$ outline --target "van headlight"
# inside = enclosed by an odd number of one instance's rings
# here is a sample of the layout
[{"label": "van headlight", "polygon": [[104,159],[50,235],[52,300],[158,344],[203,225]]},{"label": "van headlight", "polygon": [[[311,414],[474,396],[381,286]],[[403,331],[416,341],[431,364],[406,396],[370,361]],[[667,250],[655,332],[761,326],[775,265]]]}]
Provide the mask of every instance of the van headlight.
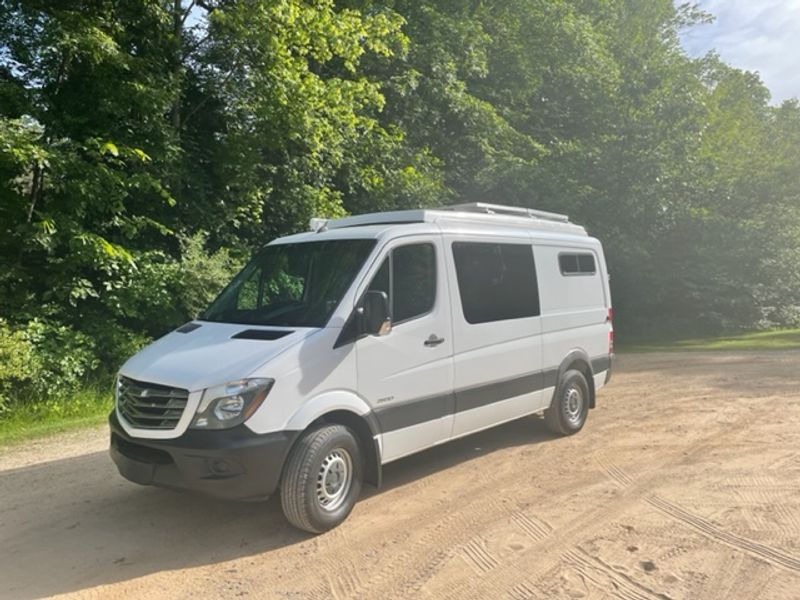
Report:
[{"label": "van headlight", "polygon": [[202,398],[190,428],[195,429],[225,429],[233,427],[242,423],[250,417],[265,399],[274,383],[273,379],[260,378],[256,379],[244,379],[205,389]]}]

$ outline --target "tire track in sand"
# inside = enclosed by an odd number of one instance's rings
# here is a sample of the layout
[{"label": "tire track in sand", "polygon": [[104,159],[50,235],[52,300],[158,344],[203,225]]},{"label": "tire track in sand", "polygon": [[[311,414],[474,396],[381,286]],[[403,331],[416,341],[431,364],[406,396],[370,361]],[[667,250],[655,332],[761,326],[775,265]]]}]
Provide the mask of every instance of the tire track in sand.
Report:
[{"label": "tire track in sand", "polygon": [[486,540],[479,536],[476,536],[464,545],[461,550],[462,554],[469,564],[476,569],[479,575],[486,573],[500,564],[487,549]]},{"label": "tire track in sand", "polygon": [[536,600],[542,596],[538,595],[531,586],[524,582],[522,582],[514,586],[508,593],[509,600]]},{"label": "tire track in sand", "polygon": [[721,528],[710,521],[656,495],[650,495],[644,499],[649,504],[664,514],[681,523],[687,525],[714,541],[722,543],[795,573],[800,573],[800,559],[772,546],[752,541],[732,533]]},{"label": "tire track in sand", "polygon": [[[466,598],[497,597],[499,590],[507,590],[519,582],[520,574],[524,573],[527,579],[533,581],[533,576],[541,576],[562,563],[561,553],[574,549],[589,536],[595,533],[647,497],[664,477],[664,473],[668,468],[686,463],[695,456],[704,454],[709,448],[720,444],[720,440],[738,435],[753,423],[752,413],[755,408],[741,413],[735,421],[720,424],[713,430],[676,451],[666,455],[659,465],[653,465],[647,474],[634,480],[618,467],[614,470],[621,478],[612,478],[621,486],[623,480],[631,480],[630,485],[623,486],[619,494],[604,502],[599,502],[563,526],[554,528],[553,534],[544,540],[534,542],[531,546],[511,560],[506,560],[476,581],[460,581],[443,592],[442,597],[452,600],[462,600]],[[650,598],[668,598],[666,595],[654,590],[649,590]]]},{"label": "tire track in sand", "polygon": [[633,483],[633,479],[622,469],[618,466],[597,458],[595,460],[605,473],[622,487],[628,487]]},{"label": "tire track in sand", "polygon": [[562,554],[562,558],[583,577],[591,582],[600,589],[611,589],[615,591],[615,595],[623,600],[669,600],[669,596],[655,591],[633,580],[627,575],[616,570],[600,559],[591,555],[582,549],[569,550]]},{"label": "tire track in sand", "polygon": [[521,511],[512,515],[511,519],[525,534],[535,541],[540,541],[547,537],[552,532],[553,528],[548,523],[537,518],[533,518]]}]

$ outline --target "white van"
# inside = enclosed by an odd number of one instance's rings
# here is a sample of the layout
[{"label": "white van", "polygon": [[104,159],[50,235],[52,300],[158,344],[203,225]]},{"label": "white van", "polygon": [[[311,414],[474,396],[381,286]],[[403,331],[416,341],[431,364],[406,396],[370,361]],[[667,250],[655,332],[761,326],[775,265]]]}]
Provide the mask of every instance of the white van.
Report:
[{"label": "white van", "polygon": [[547,426],[560,435],[581,430],[598,391],[609,380],[613,350],[612,309],[602,245],[564,215],[481,203],[434,209],[369,214],[328,221],[313,219],[311,231],[274,240],[259,251],[202,315],[146,347],[123,365],[118,376],[115,409],[110,416],[111,454],[122,476],[137,483],[203,492],[226,499],[262,499],[280,490],[283,512],[296,527],[322,533],[342,522],[352,509],[364,481],[379,487],[385,463],[528,414],[543,412]]}]

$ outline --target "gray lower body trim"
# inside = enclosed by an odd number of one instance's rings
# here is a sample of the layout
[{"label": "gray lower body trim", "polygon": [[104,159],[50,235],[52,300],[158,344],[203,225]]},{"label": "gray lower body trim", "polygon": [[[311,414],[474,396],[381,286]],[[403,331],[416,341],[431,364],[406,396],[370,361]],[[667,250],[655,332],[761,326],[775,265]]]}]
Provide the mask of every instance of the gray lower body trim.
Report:
[{"label": "gray lower body trim", "polygon": [[465,411],[502,401],[507,399],[555,386],[558,370],[552,369],[527,374],[519,377],[455,391],[456,404],[455,412]]},{"label": "gray lower body trim", "polygon": [[594,364],[594,360],[592,361],[593,365],[593,372],[598,373],[605,371],[606,375],[605,376],[604,385],[609,383],[613,370],[614,354],[611,354],[605,357],[605,362],[599,366],[603,368],[595,368]]},{"label": "gray lower body trim", "polygon": [[455,404],[455,394],[451,393],[411,400],[400,404],[376,408],[374,412],[380,425],[381,432],[385,433],[440,418],[452,414],[456,411]]},{"label": "gray lower body trim", "polygon": [[604,355],[604,356],[593,358],[591,360],[591,365],[593,373],[597,374],[610,369],[611,365],[612,355]]},{"label": "gray lower body trim", "polygon": [[[450,415],[495,403],[525,394],[553,387],[557,384],[558,368],[551,368],[500,381],[458,390],[451,393],[411,400],[400,404],[376,408],[375,412],[382,434]],[[598,366],[602,366],[603,357],[596,359]],[[592,363],[594,372],[601,372],[595,366],[595,359]]]}]

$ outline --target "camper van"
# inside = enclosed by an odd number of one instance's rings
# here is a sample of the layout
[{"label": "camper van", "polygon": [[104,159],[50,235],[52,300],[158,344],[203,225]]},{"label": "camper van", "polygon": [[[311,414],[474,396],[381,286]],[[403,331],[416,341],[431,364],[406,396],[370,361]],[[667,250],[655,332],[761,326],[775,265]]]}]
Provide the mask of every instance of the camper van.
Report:
[{"label": "camper van", "polygon": [[364,483],[380,486],[384,464],[526,415],[542,414],[546,426],[558,435],[572,435],[582,430],[599,391],[610,379],[613,351],[612,307],[602,244],[562,214],[480,203],[438,208],[368,214],[332,220],[312,219],[310,231],[277,239],[264,246],[199,317],[162,337],[129,359],[118,372],[114,410],[110,416],[110,453],[123,477],[137,483],[205,493],[224,499],[258,500],[279,492],[284,513],[293,525],[310,532],[323,532],[340,524],[350,513]]}]

